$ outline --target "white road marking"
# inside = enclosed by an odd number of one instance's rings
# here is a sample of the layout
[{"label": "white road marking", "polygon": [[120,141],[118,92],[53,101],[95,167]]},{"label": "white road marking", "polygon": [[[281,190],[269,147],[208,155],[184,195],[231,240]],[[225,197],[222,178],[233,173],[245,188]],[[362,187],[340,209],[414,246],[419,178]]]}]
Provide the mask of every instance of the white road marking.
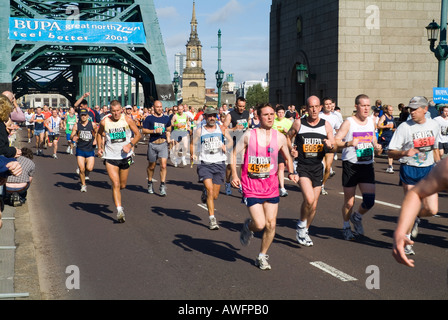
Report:
[{"label": "white road marking", "polygon": [[310,262],[310,264],[333,276],[344,282],[353,281],[357,281],[357,279],[333,267],[321,261],[318,261],[314,262]]},{"label": "white road marking", "polygon": [[[197,204],[198,206],[206,210],[208,210],[208,208],[206,204]],[[216,211],[216,209],[213,210]]]},{"label": "white road marking", "polygon": [[[401,206],[378,200],[375,200],[375,204],[376,203],[387,206],[398,209],[401,209]],[[357,195],[355,195],[355,198],[362,199],[362,197]],[[339,192],[339,194],[344,194],[343,192]]]}]

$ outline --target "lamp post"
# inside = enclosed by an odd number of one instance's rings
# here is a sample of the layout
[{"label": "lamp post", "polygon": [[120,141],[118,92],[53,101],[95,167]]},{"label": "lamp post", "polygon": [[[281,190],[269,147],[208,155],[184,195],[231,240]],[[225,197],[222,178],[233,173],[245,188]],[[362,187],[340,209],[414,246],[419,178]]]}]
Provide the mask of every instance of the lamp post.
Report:
[{"label": "lamp post", "polygon": [[221,48],[222,50],[221,42],[221,38],[222,34],[220,29],[218,32],[218,69],[216,73],[215,72],[215,77],[217,82],[218,96],[218,110],[221,106],[221,91],[223,83],[224,76],[224,72],[221,68]]},{"label": "lamp post", "polygon": [[[442,0],[441,9],[441,27],[433,20],[426,28],[427,30],[428,40],[430,43],[430,49],[435,55],[438,61],[438,87],[445,87],[445,78],[446,60],[448,57],[447,34],[447,8],[448,3],[447,0]],[[440,37],[439,44],[435,48],[435,43],[437,39],[439,34],[440,29]]]},{"label": "lamp post", "polygon": [[177,71],[174,72],[173,84],[174,88],[175,100],[176,106],[178,103],[178,93],[179,79],[179,75]]},{"label": "lamp post", "polygon": [[306,83],[306,78],[308,77],[307,70],[308,72],[306,65],[302,64],[300,64],[296,66],[297,75],[297,79],[298,83],[302,85]]}]

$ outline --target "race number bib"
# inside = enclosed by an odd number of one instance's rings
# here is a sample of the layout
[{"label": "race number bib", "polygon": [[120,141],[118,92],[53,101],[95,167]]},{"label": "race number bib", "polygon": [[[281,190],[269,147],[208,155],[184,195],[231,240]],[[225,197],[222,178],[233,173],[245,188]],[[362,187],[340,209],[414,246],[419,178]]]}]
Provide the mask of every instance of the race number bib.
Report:
[{"label": "race number bib", "polygon": [[310,158],[317,158],[319,154],[323,152],[324,148],[324,146],[321,139],[317,138],[304,138],[303,149],[304,157],[309,159]]},{"label": "race number bib", "polygon": [[358,145],[355,147],[356,151],[357,160],[361,162],[362,161],[369,161],[373,160],[374,151],[373,142],[373,133],[371,132],[354,132],[353,134],[353,138],[357,138],[358,140]]},{"label": "race number bib", "polygon": [[248,167],[248,174],[249,178],[254,179],[264,179],[269,178],[270,174],[271,162],[271,158],[269,157],[265,157],[249,156]]},{"label": "race number bib", "polygon": [[414,148],[419,150],[421,152],[428,152],[433,150],[433,147],[435,143],[435,137],[432,131],[430,130],[426,130],[428,131],[417,132],[412,134],[413,140]]},{"label": "race number bib", "polygon": [[162,132],[160,134],[164,133],[165,131],[165,124],[163,123],[159,123],[155,122],[154,125],[154,130],[156,130],[160,128],[162,128]]},{"label": "race number bib", "polygon": [[110,140],[112,144],[117,143],[124,142],[126,139],[126,133],[125,128],[121,127],[123,128],[111,128],[109,134]]},{"label": "race number bib", "polygon": [[201,143],[202,147],[202,151],[207,154],[216,154],[222,151],[222,147],[223,143],[222,142],[222,138],[218,137],[214,136],[216,137],[207,137],[202,139]]}]

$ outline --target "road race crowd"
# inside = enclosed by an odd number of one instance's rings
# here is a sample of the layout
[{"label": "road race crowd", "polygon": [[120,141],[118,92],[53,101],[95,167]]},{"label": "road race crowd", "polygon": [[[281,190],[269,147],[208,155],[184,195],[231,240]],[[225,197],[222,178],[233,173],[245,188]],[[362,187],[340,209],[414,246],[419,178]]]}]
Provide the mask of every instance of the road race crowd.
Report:
[{"label": "road race crowd", "polygon": [[[159,164],[160,183],[158,191],[161,196],[167,196],[166,180],[168,159],[175,166],[196,166],[199,181],[203,183],[201,200],[208,208],[210,230],[220,229],[213,207],[223,184],[227,195],[232,194],[232,188],[238,189],[249,213],[240,234],[240,242],[247,246],[255,232],[263,232],[259,254],[254,263],[262,270],[270,270],[267,252],[274,238],[279,199],[289,195],[284,186],[285,177],[299,185],[303,197],[296,232],[296,239],[301,246],[314,246],[308,231],[312,224],[320,195],[326,195],[325,182],[334,175],[332,164],[339,154],[342,158],[342,184],[344,199],[341,208],[343,237],[347,240],[353,240],[364,234],[362,218],[375,205],[375,186],[374,157],[380,155],[388,158],[387,173],[394,174],[393,161],[398,160],[400,164],[399,177],[405,197],[395,233],[393,254],[397,261],[412,267],[414,262],[407,257],[414,254],[412,238],[417,236],[420,218],[435,215],[438,211],[438,192],[448,189],[448,159],[444,158],[448,151],[448,106],[438,106],[421,96],[413,97],[407,105],[399,104],[399,117],[394,117],[394,108],[378,100],[372,105],[369,96],[362,94],[355,98],[353,114],[344,120],[333,99],[310,96],[300,111],[291,106],[265,104],[255,107],[247,107],[245,98],[237,98],[235,106],[223,104],[220,108],[205,106],[199,110],[180,104],[171,108],[163,108],[161,101],[155,101],[151,107],[123,106],[115,99],[109,105],[90,107],[87,100],[90,94],[86,93],[69,109],[41,107],[21,111],[12,92],[4,92],[0,97],[0,172],[2,188],[1,202],[15,206],[23,204],[34,173],[33,153],[30,148],[19,149],[13,146],[18,123],[25,123],[29,145],[35,144],[34,156],[42,156],[47,148],[54,159],[58,159],[58,150],[61,136],[65,136],[67,143],[66,153],[76,155],[81,192],[87,192],[86,181],[94,167],[95,155],[103,159],[110,181],[118,223],[126,222],[120,190],[126,187],[129,170],[134,160],[134,150],[139,142],[147,144],[147,166],[148,194],[156,193],[153,179],[155,168]],[[355,208],[356,187],[362,192],[362,203]]]}]

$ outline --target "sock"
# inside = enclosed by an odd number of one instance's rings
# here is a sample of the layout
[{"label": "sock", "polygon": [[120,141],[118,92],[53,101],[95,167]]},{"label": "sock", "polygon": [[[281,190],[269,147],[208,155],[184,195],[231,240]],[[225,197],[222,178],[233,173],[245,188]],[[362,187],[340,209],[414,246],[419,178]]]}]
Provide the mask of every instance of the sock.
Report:
[{"label": "sock", "polygon": [[259,252],[258,258],[262,258],[266,256],[266,254],[260,253]]},{"label": "sock", "polygon": [[300,228],[306,228],[307,222],[307,220],[301,221],[303,220],[299,220],[297,224],[297,227]]},{"label": "sock", "polygon": [[122,206],[118,206],[117,209],[117,211],[122,211],[123,209],[123,207]]},{"label": "sock", "polygon": [[215,217],[214,215],[210,215],[209,218],[210,220]]}]

